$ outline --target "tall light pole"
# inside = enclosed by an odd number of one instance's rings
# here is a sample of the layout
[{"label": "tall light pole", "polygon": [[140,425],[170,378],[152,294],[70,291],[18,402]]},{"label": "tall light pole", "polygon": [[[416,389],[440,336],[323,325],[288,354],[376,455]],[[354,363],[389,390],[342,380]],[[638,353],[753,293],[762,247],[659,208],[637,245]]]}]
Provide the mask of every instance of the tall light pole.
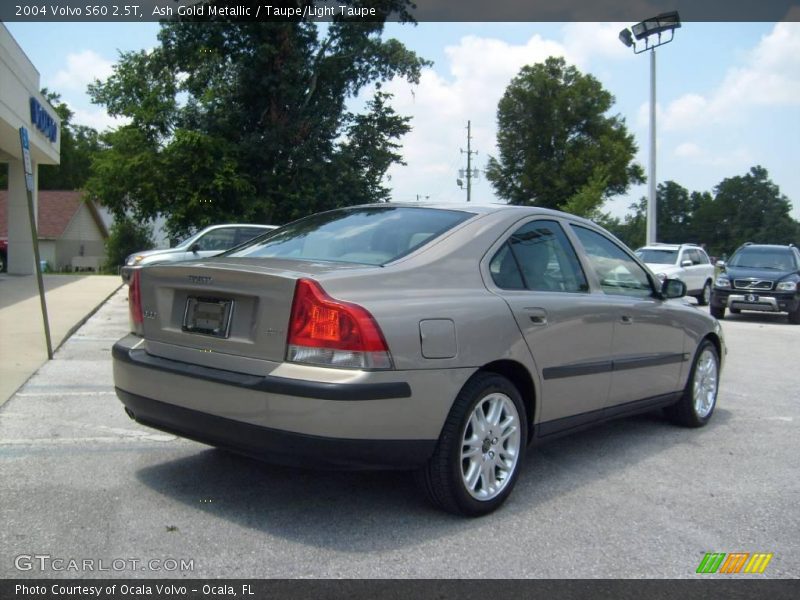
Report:
[{"label": "tall light pole", "polygon": [[[630,28],[623,29],[619,35],[619,39],[627,46],[632,48],[636,55],[650,50],[650,149],[648,175],[649,190],[647,208],[647,219],[646,244],[650,245],[656,243],[657,239],[656,173],[656,61],[655,48],[671,42],[674,37],[674,31],[681,26],[680,19],[677,11],[663,13],[639,23]],[[662,34],[669,32],[669,38],[662,38]],[[643,42],[643,46],[636,43]]]}]

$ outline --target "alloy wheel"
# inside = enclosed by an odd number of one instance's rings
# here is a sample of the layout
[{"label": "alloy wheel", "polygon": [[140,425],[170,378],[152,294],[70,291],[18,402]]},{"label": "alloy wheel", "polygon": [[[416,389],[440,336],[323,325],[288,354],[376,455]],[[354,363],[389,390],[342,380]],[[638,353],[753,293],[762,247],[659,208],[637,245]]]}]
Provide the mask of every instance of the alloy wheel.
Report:
[{"label": "alloy wheel", "polygon": [[699,358],[696,365],[693,386],[693,402],[696,415],[702,419],[709,415],[713,408],[716,400],[718,379],[718,366],[716,356],[709,348],[705,348]]},{"label": "alloy wheel", "polygon": [[521,443],[519,414],[514,403],[509,396],[498,392],[494,392],[482,398],[475,406],[465,426],[462,439],[461,460],[461,468],[462,480],[466,490],[473,498],[483,501],[490,500],[498,496],[508,484],[517,466]]}]

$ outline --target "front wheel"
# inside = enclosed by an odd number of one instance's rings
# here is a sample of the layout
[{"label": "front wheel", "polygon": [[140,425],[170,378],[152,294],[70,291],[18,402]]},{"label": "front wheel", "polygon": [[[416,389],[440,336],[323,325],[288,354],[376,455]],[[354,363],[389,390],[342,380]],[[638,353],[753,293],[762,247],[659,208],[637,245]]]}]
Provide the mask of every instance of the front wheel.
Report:
[{"label": "front wheel", "polygon": [[725,306],[717,306],[711,305],[710,310],[710,314],[715,318],[720,320],[724,319],[725,313]]},{"label": "front wheel", "polygon": [[800,324],[800,304],[794,311],[788,313],[788,320],[790,324],[796,324],[796,325]]},{"label": "front wheel", "polygon": [[690,376],[681,398],[676,404],[667,408],[667,414],[675,423],[688,427],[700,427],[707,424],[712,415],[716,405],[719,381],[719,369],[720,361],[718,352],[714,344],[710,340],[706,339],[701,342],[696,353]]},{"label": "front wheel", "polygon": [[418,478],[428,498],[434,505],[451,513],[468,516],[480,516],[496,510],[509,496],[517,479],[524,457],[527,440],[527,423],[525,409],[517,388],[506,378],[497,374],[480,372],[470,379],[458,395],[444,425],[437,447],[427,465],[418,472]]}]

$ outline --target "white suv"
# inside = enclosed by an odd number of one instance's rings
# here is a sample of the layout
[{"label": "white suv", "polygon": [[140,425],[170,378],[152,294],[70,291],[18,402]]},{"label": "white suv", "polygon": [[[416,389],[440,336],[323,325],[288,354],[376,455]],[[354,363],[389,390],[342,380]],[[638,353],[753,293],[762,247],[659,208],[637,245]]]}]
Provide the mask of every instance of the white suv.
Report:
[{"label": "white suv", "polygon": [[687,288],[687,294],[695,297],[699,305],[705,306],[709,303],[712,289],[714,274],[714,267],[705,251],[699,246],[695,244],[664,244],[660,243],[640,248],[634,253],[662,280],[666,278],[682,280]]}]

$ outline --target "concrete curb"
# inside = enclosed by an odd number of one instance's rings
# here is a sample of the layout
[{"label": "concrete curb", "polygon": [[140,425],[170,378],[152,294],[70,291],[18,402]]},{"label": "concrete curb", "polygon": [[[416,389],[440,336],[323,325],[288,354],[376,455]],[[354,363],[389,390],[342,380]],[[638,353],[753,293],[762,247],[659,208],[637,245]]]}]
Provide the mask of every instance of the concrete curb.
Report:
[{"label": "concrete curb", "polygon": [[90,318],[96,314],[99,309],[115,295],[124,284],[120,283],[120,285],[116,288],[96,305],[91,311],[84,316],[81,320],[68,330],[64,337],[53,352],[54,356],[63,345],[70,339],[72,335],[80,329]]}]

